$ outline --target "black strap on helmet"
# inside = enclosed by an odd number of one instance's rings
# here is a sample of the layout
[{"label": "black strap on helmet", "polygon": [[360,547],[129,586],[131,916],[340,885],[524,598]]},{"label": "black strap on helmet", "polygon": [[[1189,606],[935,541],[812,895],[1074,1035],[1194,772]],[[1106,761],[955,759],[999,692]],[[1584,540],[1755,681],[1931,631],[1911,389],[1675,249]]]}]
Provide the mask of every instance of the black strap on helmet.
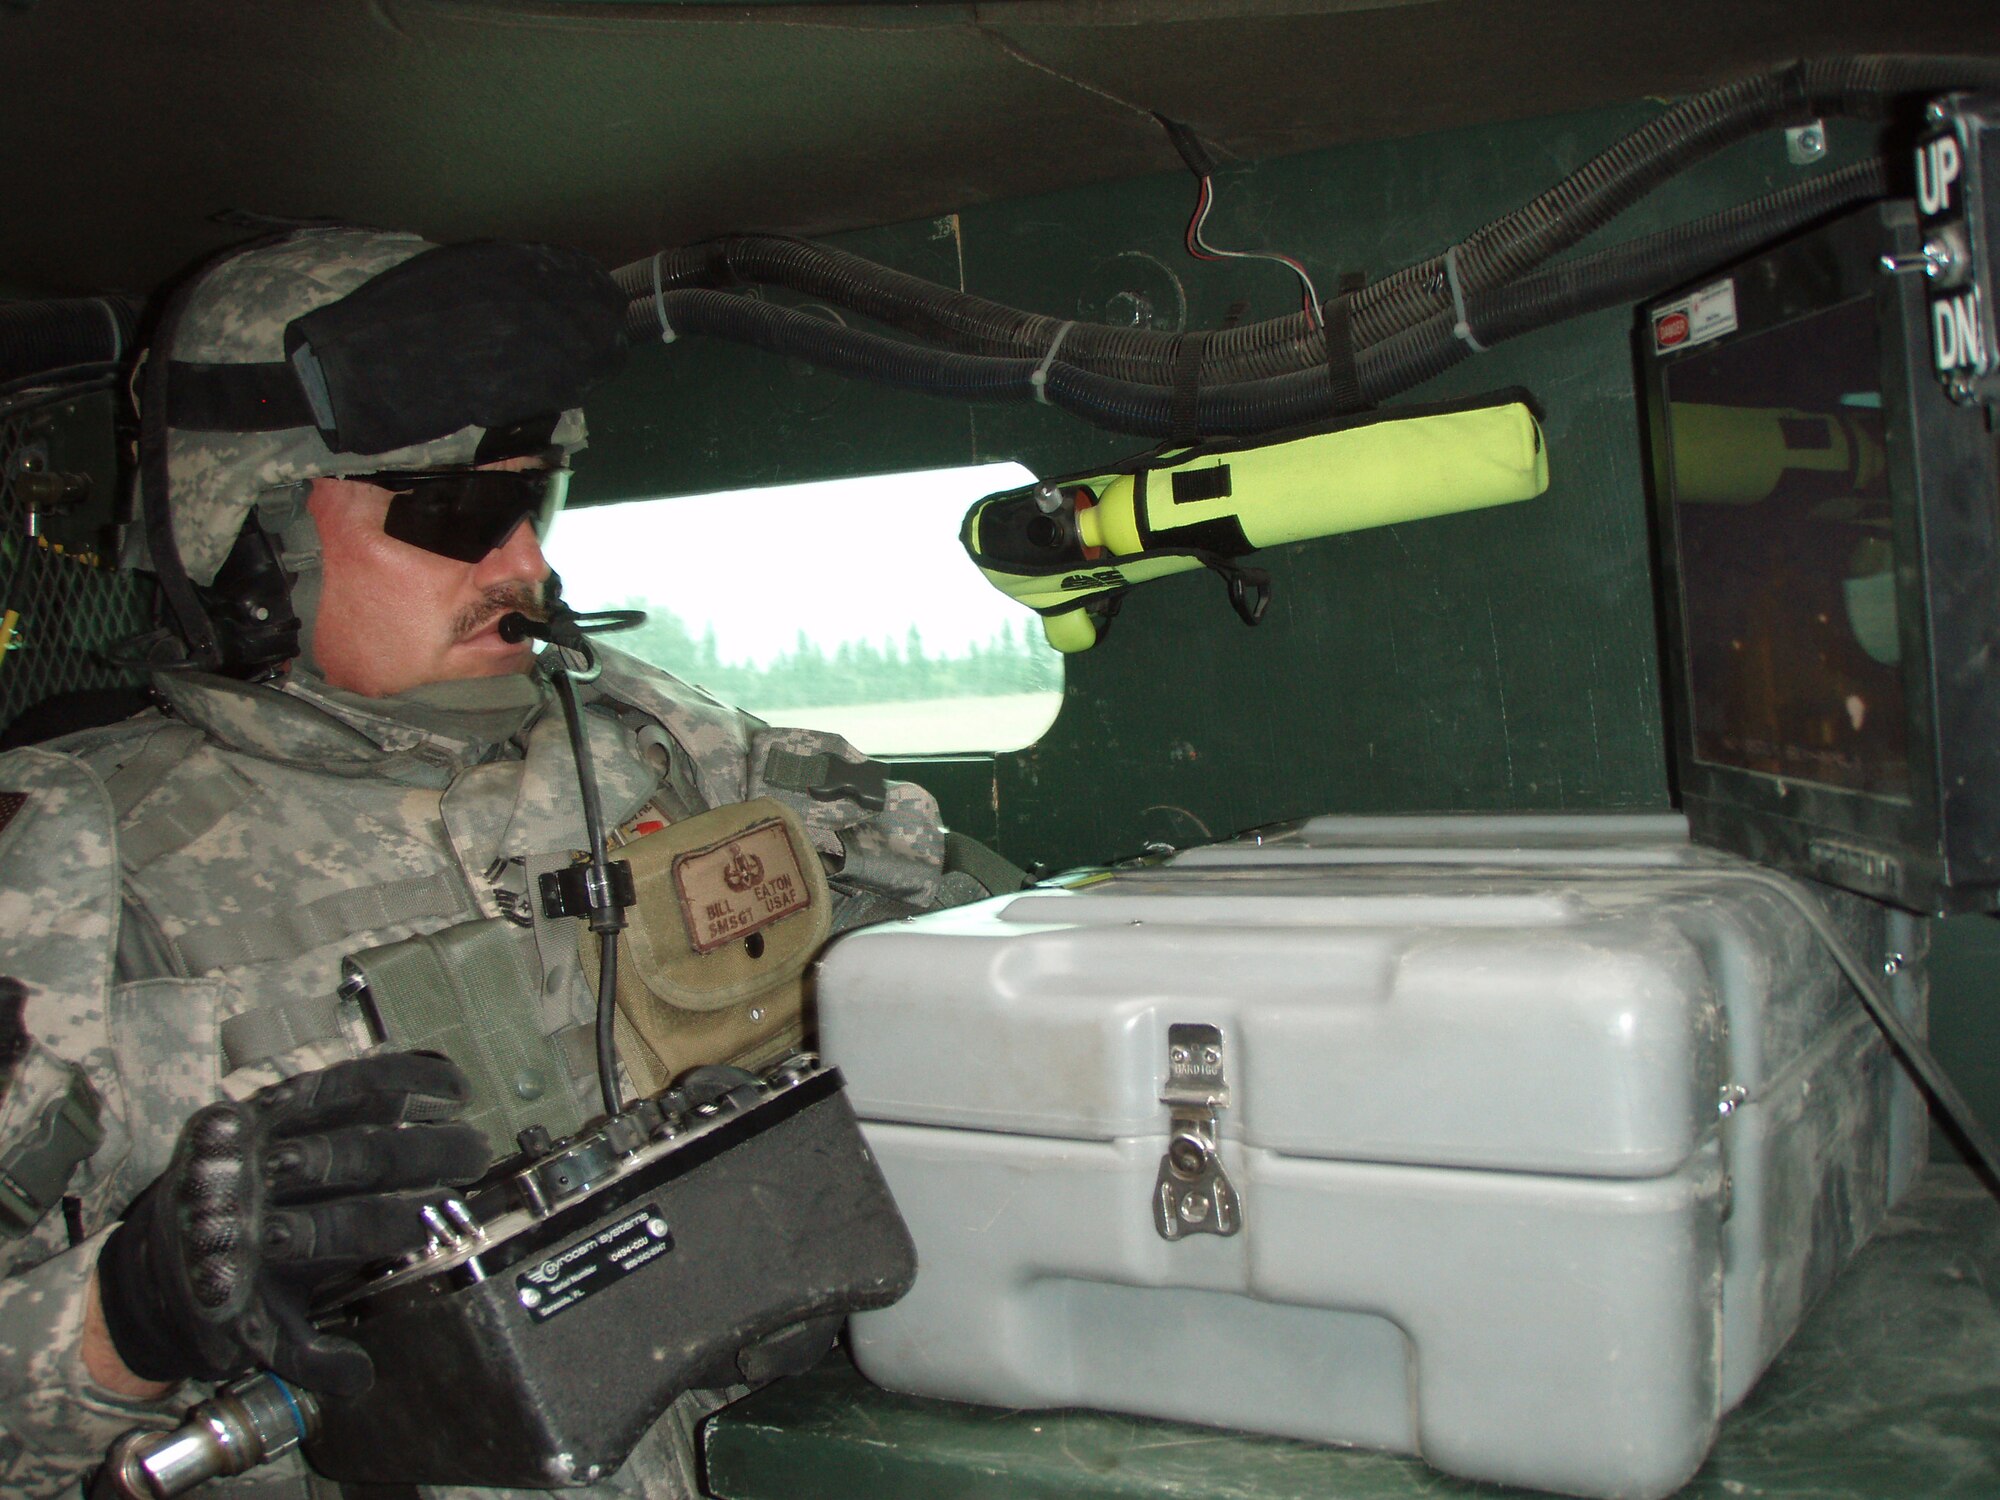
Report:
[{"label": "black strap on helmet", "polygon": [[287,236],[280,234],[232,247],[209,258],[175,287],[159,310],[140,377],[139,474],[141,509],[147,546],[169,615],[188,653],[188,665],[204,670],[228,670],[230,666],[218,633],[186,571],[174,535],[169,493],[169,404],[171,353],[179,324],[195,292],[213,271],[243,253],[282,242]]},{"label": "black strap on helmet", "polygon": [[335,453],[377,454],[441,438],[470,425],[493,430],[577,405],[585,390],[617,369],[624,356],[626,296],[605,271],[581,251],[495,241],[433,247],[377,275],[346,296],[293,320],[285,330],[286,361],[255,364],[173,363],[169,414],[173,426],[182,430],[267,431],[311,425]]}]

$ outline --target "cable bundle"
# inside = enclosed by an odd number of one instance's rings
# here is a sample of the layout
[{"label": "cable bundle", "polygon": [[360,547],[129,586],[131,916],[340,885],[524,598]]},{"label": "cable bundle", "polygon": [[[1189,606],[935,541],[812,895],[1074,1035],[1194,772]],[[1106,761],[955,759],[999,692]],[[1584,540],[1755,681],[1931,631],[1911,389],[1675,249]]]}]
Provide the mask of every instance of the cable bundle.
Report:
[{"label": "cable bundle", "polygon": [[[1297,314],[1233,328],[1184,334],[1097,325],[1024,312],[805,241],[771,236],[734,237],[656,255],[613,272],[632,299],[627,325],[635,336],[696,334],[736,339],[861,378],[965,401],[1047,400],[1102,428],[1148,436],[1247,436],[1317,420],[1392,397],[1479,350],[1547,323],[1635,300],[1889,191],[1888,170],[1879,159],[1825,175],[1694,223],[1562,264],[1549,263],[1681,171],[1759,130],[1828,114],[1882,118],[1906,96],[2000,85],[2000,59],[1864,57],[1810,61],[1684,99],[1531,201],[1439,254],[1338,298],[1321,301],[1295,259],[1274,255],[1304,278],[1309,304]],[[849,329],[741,295],[754,286],[780,287],[885,324],[907,339]],[[1205,154],[1186,127],[1163,121],[1202,188],[1186,235],[1191,254],[1222,255],[1202,234],[1214,193]],[[1344,397],[1333,375],[1345,355],[1355,380]]]}]

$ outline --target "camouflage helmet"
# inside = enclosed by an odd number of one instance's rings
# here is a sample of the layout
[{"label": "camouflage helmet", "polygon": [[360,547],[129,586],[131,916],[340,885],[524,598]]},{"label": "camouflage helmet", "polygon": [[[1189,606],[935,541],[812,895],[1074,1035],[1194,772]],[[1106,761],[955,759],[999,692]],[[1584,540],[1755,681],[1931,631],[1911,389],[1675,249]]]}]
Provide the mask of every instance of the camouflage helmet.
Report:
[{"label": "camouflage helmet", "polygon": [[[286,360],[285,333],[292,320],[342,299],[383,272],[435,246],[413,234],[344,227],[301,230],[275,242],[257,243],[209,270],[190,293],[174,333],[172,356],[176,362],[208,365],[264,364]],[[192,431],[168,427],[167,466],[173,533],[183,568],[194,584],[209,585],[229,553],[247,516],[264,498],[317,477],[472,463],[486,429],[472,425],[427,442],[368,455],[335,452],[313,425],[256,432]],[[585,429],[581,410],[564,411],[551,439],[567,453],[584,446]]]}]

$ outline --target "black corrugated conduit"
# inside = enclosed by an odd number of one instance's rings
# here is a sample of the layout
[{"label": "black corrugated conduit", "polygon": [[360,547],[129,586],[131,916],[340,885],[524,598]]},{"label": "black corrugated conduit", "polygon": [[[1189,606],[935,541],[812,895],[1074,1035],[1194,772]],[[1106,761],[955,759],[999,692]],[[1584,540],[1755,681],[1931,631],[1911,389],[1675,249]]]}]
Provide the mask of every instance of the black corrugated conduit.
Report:
[{"label": "black corrugated conduit", "polygon": [[[1936,93],[1961,86],[2000,87],[2000,58],[1899,57],[1878,56],[1811,60],[1686,99],[1654,118],[1525,206],[1479,230],[1456,247],[1459,283],[1468,294],[1510,282],[1608,223],[1662,183],[1719,150],[1763,129],[1825,115],[1882,119],[1907,93]],[[1443,255],[1386,277],[1365,309],[1356,298],[1356,340],[1368,344],[1452,306]]]},{"label": "black corrugated conduit", "polygon": [[[1729,210],[1570,261],[1556,263],[1505,285],[1468,294],[1465,322],[1480,345],[1487,347],[1570,318],[1642,300],[1717,265],[1745,256],[1766,244],[1891,191],[1888,163],[1872,158]],[[1371,400],[1386,399],[1436,375],[1475,351],[1456,335],[1450,308],[1361,352],[1357,360],[1364,395]]]},{"label": "black corrugated conduit", "polygon": [[[1461,291],[1468,296],[1514,281],[1609,222],[1672,176],[1760,129],[1820,115],[1880,117],[1903,95],[1961,87],[2000,87],[2000,58],[1874,57],[1814,60],[1724,86],[1673,105],[1528,204],[1478,230],[1451,250]],[[696,286],[778,285],[961,352],[1040,360],[1066,320],[1021,311],[800,240],[750,236],[719,240],[632,263],[613,274],[634,299],[633,326],[644,327],[656,286],[663,291]],[[1205,387],[1311,370],[1327,359],[1323,338],[1302,313],[1209,334],[1198,377]],[[1445,253],[1398,271],[1354,294],[1350,304],[1354,342],[1360,350],[1423,324],[1452,305]],[[1071,365],[1143,385],[1172,384],[1181,335],[1078,322],[1064,335],[1062,358]]]},{"label": "black corrugated conduit", "polygon": [[[1638,299],[1887,190],[1886,166],[1871,159],[1686,225],[1551,267],[1505,287],[1470,295],[1466,321],[1487,346],[1560,320]],[[659,331],[661,316],[676,334],[721,337],[804,360],[837,373],[960,401],[1017,402],[1034,398],[1039,360],[936,350],[732,293],[681,289],[635,304],[627,323],[637,335]],[[1196,399],[1196,425],[1207,436],[1237,436],[1273,431],[1326,416],[1332,394],[1324,366],[1202,389]],[[1120,379],[1070,363],[1066,347],[1046,371],[1046,399],[1094,425],[1140,436],[1163,437],[1171,431],[1173,394],[1168,386]],[[1365,401],[1383,401],[1448,368],[1472,351],[1455,333],[1450,309],[1357,354],[1357,374]]]},{"label": "black corrugated conduit", "polygon": [[132,351],[138,314],[133,303],[118,297],[81,298],[0,302],[0,388],[12,388],[43,379],[55,380],[74,367],[111,366]]},{"label": "black corrugated conduit", "polygon": [[[1137,435],[1166,436],[1191,415],[1173,396],[1191,336],[1084,324],[1023,312],[798,240],[746,236],[661,254],[613,273],[633,299],[627,320],[637,338],[673,330],[740,340],[851,375],[959,400],[1020,401],[1038,394],[1094,424]],[[1549,258],[1602,226],[1669,177],[1757,129],[1823,114],[1883,116],[1899,98],[1962,86],[2000,86],[2000,59],[1864,57],[1812,61],[1695,96],[1666,110],[1522,208],[1494,221],[1447,252],[1457,273],[1466,327],[1481,347],[1567,317],[1640,298],[1886,190],[1880,162],[1811,177],[1782,193],[1659,235],[1544,269]],[[1338,413],[1323,334],[1302,314],[1203,335],[1192,420],[1201,432],[1218,436],[1266,432]],[[1385,400],[1463,359],[1472,347],[1459,333],[1442,255],[1357,291],[1349,304],[1360,401]],[[132,344],[137,309],[119,297],[0,303],[0,400],[107,375]],[[780,285],[925,339],[919,344],[856,330],[706,286]],[[1061,333],[1059,358],[1046,358]]]}]

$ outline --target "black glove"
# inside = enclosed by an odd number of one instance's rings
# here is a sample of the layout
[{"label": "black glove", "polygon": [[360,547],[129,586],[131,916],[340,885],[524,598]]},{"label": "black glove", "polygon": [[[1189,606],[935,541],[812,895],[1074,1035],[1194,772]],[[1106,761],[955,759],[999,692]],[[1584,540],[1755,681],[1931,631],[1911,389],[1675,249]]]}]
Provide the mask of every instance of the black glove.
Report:
[{"label": "black glove", "polygon": [[470,1095],[465,1075],[442,1055],[412,1052],[375,1055],[285,1080],[243,1101],[206,1106],[184,1126],[169,1168],[141,1193],[103,1248],[97,1267],[100,1301],[113,1346],[131,1373],[149,1380],[222,1379],[259,1364],[308,1389],[349,1395],[366,1389],[374,1376],[370,1359],[354,1342],[317,1333],[306,1316],[315,1292],[343,1274],[423,1248],[427,1238],[420,1208],[444,1187],[475,1181],[490,1160],[481,1132],[455,1120]]}]

